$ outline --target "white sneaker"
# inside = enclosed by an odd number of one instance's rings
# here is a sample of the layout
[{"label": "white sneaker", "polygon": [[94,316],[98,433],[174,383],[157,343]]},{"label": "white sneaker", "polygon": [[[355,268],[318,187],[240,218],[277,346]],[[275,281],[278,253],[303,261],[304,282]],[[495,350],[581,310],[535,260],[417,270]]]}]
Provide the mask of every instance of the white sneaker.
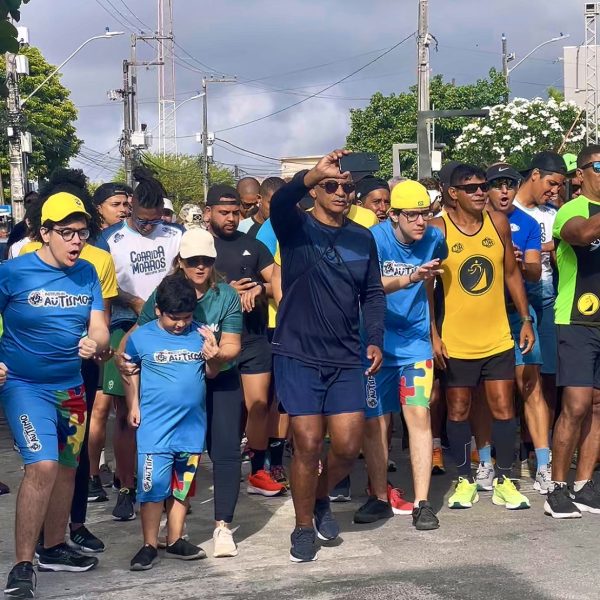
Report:
[{"label": "white sneaker", "polygon": [[493,481],[495,477],[495,472],[493,464],[489,463],[480,462],[477,469],[475,480],[478,490],[493,491]]},{"label": "white sneaker", "polygon": [[213,533],[213,542],[214,546],[213,555],[215,558],[224,557],[233,557],[238,555],[238,551],[235,543],[233,539],[233,532],[225,526],[217,526]]},{"label": "white sneaker", "polygon": [[542,495],[547,495],[551,491],[552,485],[552,478],[551,469],[547,466],[542,468],[537,471],[533,488],[538,491]]}]

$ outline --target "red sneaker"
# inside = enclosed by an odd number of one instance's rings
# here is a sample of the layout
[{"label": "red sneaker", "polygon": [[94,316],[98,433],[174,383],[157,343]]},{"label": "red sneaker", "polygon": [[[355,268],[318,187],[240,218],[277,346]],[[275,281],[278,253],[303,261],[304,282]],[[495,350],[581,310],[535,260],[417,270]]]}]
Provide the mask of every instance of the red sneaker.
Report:
[{"label": "red sneaker", "polygon": [[413,510],[413,504],[405,500],[404,499],[404,491],[398,488],[394,488],[392,484],[388,483],[388,500],[395,515],[411,515]]},{"label": "red sneaker", "polygon": [[276,482],[269,473],[264,470],[260,470],[253,474],[249,475],[248,480],[247,492],[250,494],[257,494],[269,497],[275,496],[283,494],[286,490],[285,486]]}]

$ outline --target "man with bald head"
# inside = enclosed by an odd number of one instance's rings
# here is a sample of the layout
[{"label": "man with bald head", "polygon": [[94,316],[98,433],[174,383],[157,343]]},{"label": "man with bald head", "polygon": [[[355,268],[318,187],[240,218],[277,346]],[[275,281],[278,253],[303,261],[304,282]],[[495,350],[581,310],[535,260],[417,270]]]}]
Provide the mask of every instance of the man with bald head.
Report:
[{"label": "man with bald head", "polygon": [[254,177],[245,177],[238,181],[236,188],[241,200],[240,209],[240,215],[242,219],[244,219],[252,216],[257,210],[260,197],[260,184]]}]

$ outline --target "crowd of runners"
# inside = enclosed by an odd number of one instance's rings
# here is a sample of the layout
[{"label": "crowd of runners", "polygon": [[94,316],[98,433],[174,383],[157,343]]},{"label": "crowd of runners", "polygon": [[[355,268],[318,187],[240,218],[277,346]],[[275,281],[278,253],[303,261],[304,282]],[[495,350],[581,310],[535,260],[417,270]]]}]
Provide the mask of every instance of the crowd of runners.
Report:
[{"label": "crowd of runners", "polygon": [[[211,458],[214,495],[213,556],[229,558],[238,554],[231,523],[245,521],[235,510],[240,490],[269,497],[292,494],[296,520],[291,536],[290,558],[294,563],[316,560],[320,541],[335,541],[340,530],[330,503],[351,499],[349,472],[361,452],[368,472],[368,498],[353,516],[358,525],[407,514],[417,530],[435,530],[441,523],[429,500],[430,477],[447,472],[442,448],[448,449],[456,484],[448,499],[449,509],[473,509],[481,490],[492,491],[491,502],[510,511],[530,508],[517,480],[529,478],[537,492],[545,496],[544,511],[554,518],[580,518],[583,512],[600,514],[600,488],[592,482],[600,448],[600,146],[589,145],[578,156],[541,152],[522,173],[505,162],[486,167],[449,161],[434,178],[386,180],[339,170],[345,150],[336,150],[287,182],[277,177],[211,186],[202,208],[186,204],[177,215],[159,179],[144,167],[134,170],[135,190],[121,183],[104,183],[91,195],[82,171],[56,170],[39,193],[28,194],[25,220],[12,230],[8,259],[0,267],[0,310],[3,320],[0,354],[0,403],[25,466],[16,508],[15,561],[4,590],[7,597],[32,598],[36,590],[35,559],[39,571],[89,571],[106,545],[86,527],[87,504],[109,501],[108,486],[117,489],[116,501],[106,505],[117,522],[141,517],[142,541],[129,566],[134,571],[151,569],[159,556],[188,560],[204,558],[207,553],[188,538],[185,526],[203,452]],[[389,481],[389,445],[393,426],[403,429],[412,469],[414,497],[408,498]],[[104,448],[113,444],[114,473],[104,463]],[[241,479],[241,461],[250,461],[250,475]],[[107,438],[107,422],[114,409],[112,440]]]}]

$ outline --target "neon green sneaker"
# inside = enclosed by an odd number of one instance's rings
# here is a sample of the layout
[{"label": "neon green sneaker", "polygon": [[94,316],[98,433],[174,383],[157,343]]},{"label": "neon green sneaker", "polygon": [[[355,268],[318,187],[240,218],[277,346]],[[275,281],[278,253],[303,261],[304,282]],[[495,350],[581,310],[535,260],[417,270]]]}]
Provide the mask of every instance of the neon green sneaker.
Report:
[{"label": "neon green sneaker", "polygon": [[449,508],[454,509],[459,509],[470,508],[479,500],[479,496],[477,492],[477,483],[470,483],[468,479],[459,477],[456,486],[454,494],[449,498],[448,503]]},{"label": "neon green sneaker", "polygon": [[501,482],[499,477],[493,480],[493,493],[492,500],[493,504],[506,507],[507,509],[512,510],[526,509],[530,508],[530,503],[529,499],[518,491],[512,481],[508,477],[503,477]]}]

